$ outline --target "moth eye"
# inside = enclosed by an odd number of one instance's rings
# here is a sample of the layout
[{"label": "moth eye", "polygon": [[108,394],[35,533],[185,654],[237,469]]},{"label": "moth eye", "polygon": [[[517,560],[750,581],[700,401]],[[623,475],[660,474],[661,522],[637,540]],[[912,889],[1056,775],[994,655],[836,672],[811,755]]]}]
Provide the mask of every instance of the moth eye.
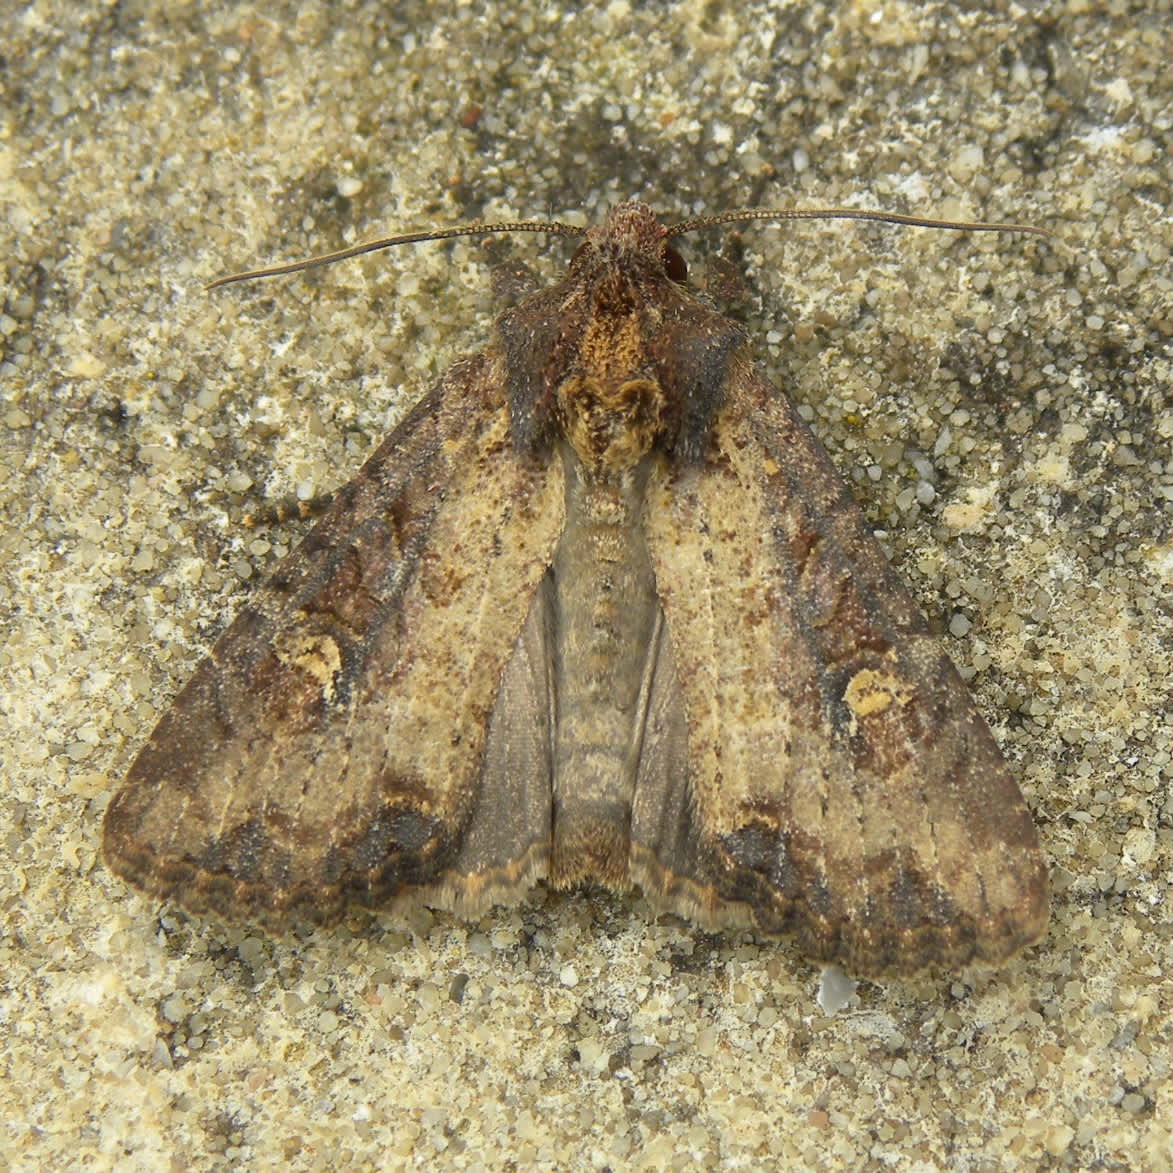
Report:
[{"label": "moth eye", "polygon": [[673,248],[669,245],[665,245],[663,256],[664,271],[671,280],[678,283],[686,282],[688,272],[687,264],[682,256]]}]

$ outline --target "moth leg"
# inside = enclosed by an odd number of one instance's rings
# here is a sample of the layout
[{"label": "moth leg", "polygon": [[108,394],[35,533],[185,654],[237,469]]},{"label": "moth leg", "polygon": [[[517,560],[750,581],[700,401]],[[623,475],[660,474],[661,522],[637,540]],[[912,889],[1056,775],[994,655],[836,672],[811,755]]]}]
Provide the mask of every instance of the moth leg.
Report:
[{"label": "moth leg", "polygon": [[282,524],[294,520],[304,520],[318,517],[326,512],[336,497],[336,491],[329,491],[304,500],[292,495],[262,505],[257,509],[243,515],[242,524],[250,528]]},{"label": "moth leg", "polygon": [[540,279],[529,266],[518,260],[505,260],[493,267],[490,276],[491,288],[493,299],[507,306],[515,306],[537,292],[543,287]]}]

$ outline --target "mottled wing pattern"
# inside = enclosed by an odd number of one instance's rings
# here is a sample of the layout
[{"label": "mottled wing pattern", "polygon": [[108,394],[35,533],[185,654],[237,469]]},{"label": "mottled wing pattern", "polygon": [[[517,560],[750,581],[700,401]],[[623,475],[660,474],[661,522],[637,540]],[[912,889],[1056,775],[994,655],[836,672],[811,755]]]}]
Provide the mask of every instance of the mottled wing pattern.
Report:
[{"label": "mottled wing pattern", "polygon": [[[563,523],[562,476],[559,462],[524,459],[512,444],[504,377],[490,351],[450,369],[337,497],[329,511],[232,623],[156,728],[105,815],[105,857],[111,869],[155,896],[175,899],[194,911],[241,915],[277,930],[294,918],[336,921],[348,902],[387,905],[408,891],[429,892],[436,902],[474,908],[541,870],[543,843],[549,836],[549,764],[540,721],[547,708],[540,584]],[[481,831],[502,812],[482,811],[480,775],[486,759],[496,772],[493,801],[517,800],[509,843],[489,843]]]},{"label": "mottled wing pattern", "polygon": [[878,546],[840,476],[787,399],[737,359],[704,458],[695,465],[658,470],[647,503],[647,533],[686,716],[688,773],[694,835],[656,830],[674,849],[650,845],[644,829],[633,853],[635,875],[658,903],[715,927],[749,923],[771,933],[793,933],[807,955],[863,972],[1003,959],[1041,934],[1047,917],[1047,876],[1029,813],[970,694]]}]

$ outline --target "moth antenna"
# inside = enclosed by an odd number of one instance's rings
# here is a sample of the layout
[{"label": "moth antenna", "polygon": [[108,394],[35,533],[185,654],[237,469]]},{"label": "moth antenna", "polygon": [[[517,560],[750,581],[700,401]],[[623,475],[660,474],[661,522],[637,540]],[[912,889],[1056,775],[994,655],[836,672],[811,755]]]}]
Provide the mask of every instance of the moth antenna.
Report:
[{"label": "moth antenna", "polygon": [[743,209],[702,216],[676,223],[667,229],[667,238],[727,223],[757,220],[853,220],[960,231],[1012,232],[1051,238],[1055,235],[1048,230],[1033,226],[1013,223],[957,221],[920,217],[867,209],[839,208],[820,209]]},{"label": "moth antenna", "polygon": [[424,230],[369,241],[299,261],[237,273],[216,279],[206,285],[205,290],[210,291],[230,284],[273,276],[290,274],[331,264],[338,261],[403,244],[443,240],[459,237],[518,232],[541,232],[564,236],[582,236],[586,234],[586,228],[561,222],[545,221],[518,221],[474,224],[439,230]]}]

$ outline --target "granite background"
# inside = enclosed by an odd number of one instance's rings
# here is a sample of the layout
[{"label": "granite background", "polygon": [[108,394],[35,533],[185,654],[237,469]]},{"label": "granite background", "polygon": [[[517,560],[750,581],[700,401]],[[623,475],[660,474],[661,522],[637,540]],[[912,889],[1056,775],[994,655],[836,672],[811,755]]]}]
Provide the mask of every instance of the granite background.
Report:
[{"label": "granite background", "polygon": [[[450,3],[300,5],[0,3],[6,43],[0,64],[2,640],[0,647],[0,1168],[454,1168],[1159,1169],[1173,1161],[1171,915],[1170,684],[1170,124],[1167,3],[958,4]],[[538,237],[421,246],[262,286],[205,294],[210,278],[401,228],[542,215],[595,221],[611,203],[636,194],[673,216],[750,205],[856,204],[933,215],[1013,219],[1054,229],[1058,243],[836,224],[719,229],[684,242],[694,272],[755,334],[758,359],[803,407],[974,689],[1034,808],[1056,883],[1048,938],[1005,969],[861,985],[844,1011],[828,1017],[816,1001],[819,973],[784,944],[652,920],[640,900],[545,894],[470,925],[441,916],[365,919],[282,943],[157,906],[113,880],[98,860],[101,811],[157,716],[299,525],[247,531],[239,520],[258,500],[335,488],[442,369],[488,336],[492,263],[517,257],[554,276],[568,246]]]}]

